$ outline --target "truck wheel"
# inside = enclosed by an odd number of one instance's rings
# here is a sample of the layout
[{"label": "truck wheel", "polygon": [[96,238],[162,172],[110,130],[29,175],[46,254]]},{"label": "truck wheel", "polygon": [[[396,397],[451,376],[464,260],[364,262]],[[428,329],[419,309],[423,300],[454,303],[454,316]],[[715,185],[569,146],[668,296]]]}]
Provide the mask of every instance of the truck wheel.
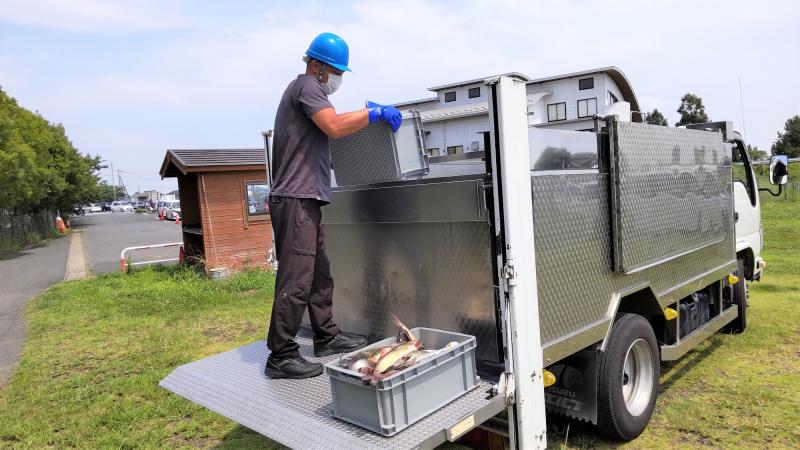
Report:
[{"label": "truck wheel", "polygon": [[645,428],[653,413],[658,392],[660,369],[659,348],[651,325],[643,317],[633,314],[621,314],[613,326],[606,349],[600,356],[598,388],[598,429],[604,434],[614,439],[631,440],[637,437]]},{"label": "truck wheel", "polygon": [[744,259],[738,259],[736,276],[737,275],[739,280],[733,287],[732,300],[732,304],[738,308],[738,317],[726,326],[725,331],[732,333],[741,333],[745,331],[747,323],[746,319],[747,305],[747,295],[744,265]]}]

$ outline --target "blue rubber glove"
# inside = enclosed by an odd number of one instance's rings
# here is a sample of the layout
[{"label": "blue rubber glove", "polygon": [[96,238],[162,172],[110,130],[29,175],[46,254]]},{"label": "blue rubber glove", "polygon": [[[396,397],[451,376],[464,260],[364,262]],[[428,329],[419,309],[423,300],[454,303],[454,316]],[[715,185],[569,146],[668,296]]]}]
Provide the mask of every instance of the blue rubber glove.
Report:
[{"label": "blue rubber glove", "polygon": [[369,101],[368,100],[366,106],[368,110],[369,123],[371,124],[381,120],[385,121],[392,128],[393,132],[397,132],[402,122],[402,114],[394,107],[390,105],[382,105]]}]

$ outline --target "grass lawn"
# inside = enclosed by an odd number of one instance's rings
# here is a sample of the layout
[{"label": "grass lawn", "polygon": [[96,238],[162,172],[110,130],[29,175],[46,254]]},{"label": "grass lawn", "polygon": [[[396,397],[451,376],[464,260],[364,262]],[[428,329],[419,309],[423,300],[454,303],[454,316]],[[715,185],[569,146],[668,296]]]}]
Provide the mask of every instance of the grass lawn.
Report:
[{"label": "grass lawn", "polygon": [[[20,365],[9,385],[0,389],[0,447],[22,448],[61,447],[97,448],[208,447],[235,448],[277,448],[277,444],[158,387],[157,382],[178,365],[264,338],[274,278],[263,272],[249,272],[222,282],[210,282],[185,269],[145,269],[126,275],[117,274],[57,285],[31,302],[28,309],[28,335]],[[751,285],[751,306],[748,311],[749,330],[741,336],[717,334],[676,364],[662,366],[661,395],[651,424],[640,438],[623,446],[631,448],[717,447],[800,448],[800,234],[800,198],[774,199],[763,196],[763,221],[766,231],[766,248],[763,254],[768,263],[763,281]],[[572,422],[568,436],[563,427],[549,434],[553,447],[586,448],[619,445],[597,437],[590,428]]]},{"label": "grass lawn", "polygon": [[274,277],[263,272],[244,273],[224,282],[209,282],[191,271],[174,268],[137,271],[130,275],[117,274],[56,285],[31,302],[27,311],[28,327],[22,360],[10,384],[0,391],[0,448],[75,447],[79,448],[228,447],[245,448],[277,446],[256,434],[158,387],[157,382],[178,365],[262,338],[266,333]]}]

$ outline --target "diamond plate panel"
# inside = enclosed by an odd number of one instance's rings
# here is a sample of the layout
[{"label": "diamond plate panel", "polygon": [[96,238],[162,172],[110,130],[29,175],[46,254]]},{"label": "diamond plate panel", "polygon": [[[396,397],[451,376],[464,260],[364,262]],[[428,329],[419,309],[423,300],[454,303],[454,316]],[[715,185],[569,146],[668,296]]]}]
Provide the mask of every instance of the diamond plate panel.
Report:
[{"label": "diamond plate panel", "polygon": [[726,225],[731,221],[732,213],[730,145],[723,143],[721,134],[693,130],[664,127],[635,123],[619,122],[617,127],[619,180],[616,186],[619,201],[621,257],[622,269],[629,272],[686,252],[718,242],[723,238]]},{"label": "diamond plate panel", "polygon": [[384,122],[375,123],[352,135],[330,141],[330,149],[336,184],[338,186],[352,186],[361,184],[399,180],[405,177],[418,177],[428,173],[427,161],[424,157],[424,135],[420,132],[422,125],[418,114],[411,114],[403,120],[397,132],[392,132],[391,128]]},{"label": "diamond plate panel", "polygon": [[373,182],[399,179],[401,175],[400,167],[396,152],[396,146],[391,128],[383,121],[371,125],[358,132],[343,138],[330,140],[330,152],[337,185],[342,186],[363,184]]},{"label": "diamond plate panel", "polygon": [[713,268],[735,261],[732,219],[723,223],[718,233],[722,241],[654,267],[631,275],[611,271],[611,249],[608,199],[607,195],[608,175],[593,173],[581,174],[532,176],[538,290],[539,294],[541,337],[545,345],[606,318],[609,306],[615,293],[622,292],[646,282],[658,296]]},{"label": "diamond plate panel", "polygon": [[[466,415],[489,403],[486,393],[491,386],[484,381],[476,388],[391,438],[386,438],[333,417],[329,379],[325,375],[303,380],[273,380],[266,377],[263,372],[268,352],[265,341],[258,342],[178,367],[160,382],[160,386],[292,448],[304,449],[414,449],[447,427],[453,425]],[[297,338],[301,354],[310,360],[325,363],[334,360],[338,355],[321,358],[314,358],[311,341],[305,338]]]}]

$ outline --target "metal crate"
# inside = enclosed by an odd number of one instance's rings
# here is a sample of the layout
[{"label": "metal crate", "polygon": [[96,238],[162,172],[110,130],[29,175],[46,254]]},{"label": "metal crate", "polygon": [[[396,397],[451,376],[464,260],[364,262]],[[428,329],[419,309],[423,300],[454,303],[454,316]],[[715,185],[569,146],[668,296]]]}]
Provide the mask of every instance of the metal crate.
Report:
[{"label": "metal crate", "polygon": [[[420,327],[411,330],[424,344],[426,348],[435,349],[442,348],[450,342],[458,342],[457,346],[440,352],[407,369],[378,382],[376,386],[365,384],[360,373],[339,367],[337,362],[326,363],[326,372],[330,378],[334,416],[386,436],[393,435],[476,387],[479,381],[476,371],[475,356],[476,340],[474,336]],[[392,344],[396,338],[387,338],[355,353]]]}]

